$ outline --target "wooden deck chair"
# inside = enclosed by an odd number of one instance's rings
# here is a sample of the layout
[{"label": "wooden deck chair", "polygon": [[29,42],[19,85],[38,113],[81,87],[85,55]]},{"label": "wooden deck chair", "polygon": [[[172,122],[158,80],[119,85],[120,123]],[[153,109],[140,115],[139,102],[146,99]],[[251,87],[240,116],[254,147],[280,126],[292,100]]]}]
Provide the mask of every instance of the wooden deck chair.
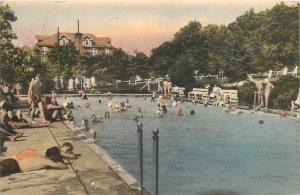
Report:
[{"label": "wooden deck chair", "polygon": [[291,106],[291,111],[293,111],[300,112],[300,89],[299,87],[297,99],[296,100],[291,102],[292,108]]},{"label": "wooden deck chair", "polygon": [[238,91],[236,90],[231,90],[230,95],[230,103],[238,103],[239,102],[238,97]]},{"label": "wooden deck chair", "polygon": [[285,66],[282,72],[282,75],[287,75],[288,73],[288,68],[286,67]]},{"label": "wooden deck chair", "polygon": [[297,76],[298,72],[298,66],[295,66],[294,70],[290,72],[288,72],[288,74],[293,76]]},{"label": "wooden deck chair", "polygon": [[272,76],[273,71],[271,70],[269,70],[268,75],[269,80]]}]

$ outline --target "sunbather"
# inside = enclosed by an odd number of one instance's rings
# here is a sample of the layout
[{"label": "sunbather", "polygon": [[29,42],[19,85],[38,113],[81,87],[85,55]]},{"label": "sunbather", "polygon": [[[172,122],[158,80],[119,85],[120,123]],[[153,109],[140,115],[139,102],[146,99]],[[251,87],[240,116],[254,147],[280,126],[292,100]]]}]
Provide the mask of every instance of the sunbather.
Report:
[{"label": "sunbather", "polygon": [[77,155],[73,154],[73,147],[71,143],[67,142],[65,142],[60,148],[55,146],[53,147],[51,147],[45,150],[40,150],[40,151],[32,149],[26,149],[21,151],[14,156],[7,157],[10,158],[15,159],[18,161],[23,160],[28,158],[37,157],[41,157],[45,158],[46,157],[57,162],[64,162],[62,158],[73,159],[77,158]]},{"label": "sunbather", "polygon": [[15,158],[8,158],[0,161],[0,176],[2,177],[10,175],[16,173],[26,172],[38,170],[48,168],[62,169],[66,169],[67,167],[63,162],[62,157],[60,153],[60,150],[56,147],[52,147],[54,148],[49,148],[46,153],[46,157],[33,152],[31,154],[30,152],[26,153],[18,153]]},{"label": "sunbather", "polygon": [[26,120],[22,118],[22,116],[21,112],[17,111],[17,114],[14,114],[10,111],[3,113],[2,122],[2,123],[6,125],[5,129],[9,131],[11,130],[6,128],[10,128],[10,127],[14,129],[27,128],[44,127],[48,126],[48,124],[41,124],[37,123],[29,122]]}]

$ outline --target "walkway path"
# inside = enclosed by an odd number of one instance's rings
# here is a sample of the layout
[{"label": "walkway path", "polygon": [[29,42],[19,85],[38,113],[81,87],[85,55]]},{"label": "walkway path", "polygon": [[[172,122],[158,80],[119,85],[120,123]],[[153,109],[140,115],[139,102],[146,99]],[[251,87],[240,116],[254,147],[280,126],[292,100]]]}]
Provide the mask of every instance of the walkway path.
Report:
[{"label": "walkway path", "polygon": [[[132,189],[133,186],[129,187],[119,175],[115,172],[93,151],[89,145],[85,143],[71,130],[62,122],[51,123],[50,127],[28,129],[24,129],[24,136],[20,141],[12,142],[4,142],[7,149],[3,156],[11,156],[24,149],[29,148],[40,150],[44,149],[48,147],[61,145],[66,141],[71,142],[74,147],[74,153],[82,155],[79,158],[71,161],[66,170],[42,170],[25,173],[15,174],[10,176],[4,177],[0,179],[0,194],[25,194],[35,194],[90,194],[116,195],[123,194],[141,194],[138,190]],[[143,194],[151,194],[145,190]]]}]

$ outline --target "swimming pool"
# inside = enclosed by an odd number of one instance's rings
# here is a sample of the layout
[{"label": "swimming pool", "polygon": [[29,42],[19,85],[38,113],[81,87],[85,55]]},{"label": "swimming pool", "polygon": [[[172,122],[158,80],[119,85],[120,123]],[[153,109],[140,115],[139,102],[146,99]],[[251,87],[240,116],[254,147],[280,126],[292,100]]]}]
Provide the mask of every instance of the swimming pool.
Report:
[{"label": "swimming pool", "polygon": [[[97,144],[104,149],[130,173],[138,179],[137,140],[137,131],[136,122],[133,120],[136,106],[141,106],[144,118],[139,121],[144,124],[144,184],[148,189],[153,190],[152,135],[152,130],[156,128],[160,129],[159,138],[159,194],[206,194],[216,192],[225,192],[235,194],[295,194],[300,192],[300,157],[299,142],[300,120],[283,119],[276,116],[264,114],[253,114],[247,113],[236,115],[226,113],[223,109],[185,103],[179,104],[183,109],[184,116],[176,116],[174,108],[168,107],[168,113],[162,118],[155,117],[156,103],[150,102],[150,98],[145,99],[141,98],[129,97],[132,107],[126,112],[112,113],[110,119],[104,119],[104,123],[91,123],[90,127],[97,127]],[[104,114],[107,106],[107,97],[92,98],[88,100],[92,105],[92,109],[84,109],[84,101],[73,97],[59,100],[73,102],[75,106],[74,113],[76,124],[80,123],[83,118],[87,118],[94,114]],[[114,97],[113,102],[119,102],[124,101],[125,97]],[[196,115],[190,115],[190,110],[194,110]],[[260,125],[258,120],[264,120],[264,124]],[[97,103],[100,98],[102,103]]]}]

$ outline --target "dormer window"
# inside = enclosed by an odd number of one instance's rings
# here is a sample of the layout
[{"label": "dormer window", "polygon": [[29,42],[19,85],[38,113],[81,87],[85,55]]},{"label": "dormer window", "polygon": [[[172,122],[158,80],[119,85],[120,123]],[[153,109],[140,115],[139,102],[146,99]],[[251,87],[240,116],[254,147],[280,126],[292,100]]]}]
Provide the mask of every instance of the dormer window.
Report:
[{"label": "dormer window", "polygon": [[48,53],[49,49],[46,47],[42,47],[42,54],[45,55]]},{"label": "dormer window", "polygon": [[83,42],[83,45],[86,46],[91,46],[92,45],[92,41],[90,39],[86,38]]},{"label": "dormer window", "polygon": [[60,39],[60,45],[66,45],[70,42],[64,37]]},{"label": "dormer window", "polygon": [[110,50],[108,48],[105,48],[104,52],[105,50],[105,55],[109,55],[110,54]]}]

